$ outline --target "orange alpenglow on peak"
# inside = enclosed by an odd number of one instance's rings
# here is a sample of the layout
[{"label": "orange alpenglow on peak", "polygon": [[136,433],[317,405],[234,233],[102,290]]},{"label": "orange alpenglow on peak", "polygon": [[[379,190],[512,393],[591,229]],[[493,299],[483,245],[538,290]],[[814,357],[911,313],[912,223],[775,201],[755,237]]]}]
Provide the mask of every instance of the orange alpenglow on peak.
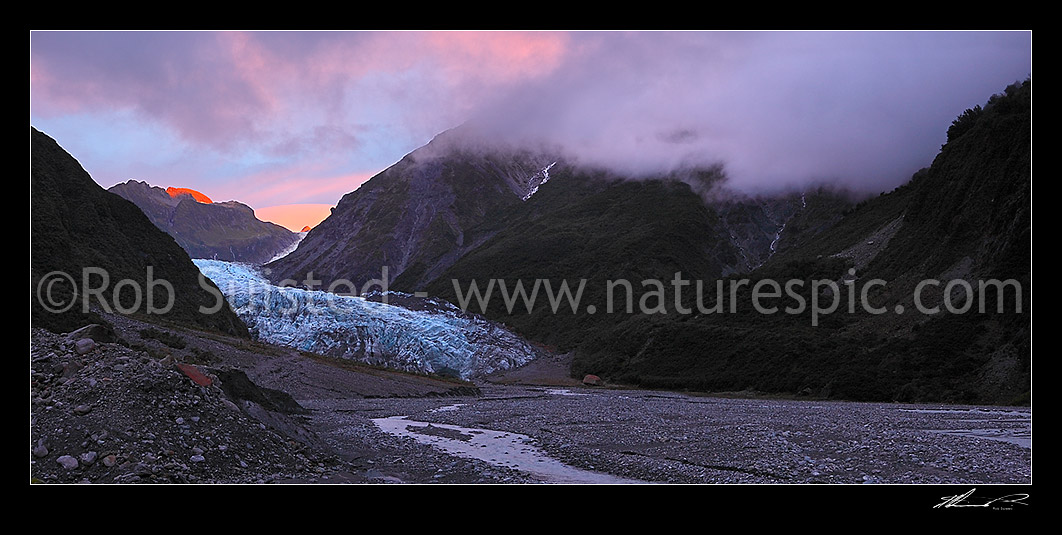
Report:
[{"label": "orange alpenglow on peak", "polygon": [[212,204],[212,200],[208,197],[200,192],[191,189],[185,188],[168,187],[166,191],[171,197],[175,198],[180,195],[191,195],[197,202],[208,204]]},{"label": "orange alpenglow on peak", "polygon": [[311,228],[310,226],[304,226],[301,232],[308,232],[312,229]]}]

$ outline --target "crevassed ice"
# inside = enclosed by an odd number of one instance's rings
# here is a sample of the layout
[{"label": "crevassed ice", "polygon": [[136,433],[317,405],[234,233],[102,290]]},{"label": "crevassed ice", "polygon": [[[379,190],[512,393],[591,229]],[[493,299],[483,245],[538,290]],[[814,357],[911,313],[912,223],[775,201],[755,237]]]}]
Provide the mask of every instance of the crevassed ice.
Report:
[{"label": "crevassed ice", "polygon": [[262,341],[329,356],[351,359],[408,371],[450,374],[466,379],[523,365],[537,356],[537,350],[520,337],[496,323],[461,311],[448,303],[435,303],[431,310],[414,310],[352,296],[343,296],[323,291],[273,286],[250,265],[195,258],[195,263],[202,273],[217,285],[234,311],[246,324],[254,337]]}]

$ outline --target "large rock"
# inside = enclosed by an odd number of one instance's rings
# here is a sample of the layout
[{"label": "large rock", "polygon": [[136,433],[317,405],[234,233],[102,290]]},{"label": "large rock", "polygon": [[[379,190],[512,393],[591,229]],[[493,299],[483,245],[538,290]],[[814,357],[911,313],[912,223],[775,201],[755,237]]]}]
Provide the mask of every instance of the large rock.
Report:
[{"label": "large rock", "polygon": [[37,458],[43,458],[48,456],[49,452],[48,447],[42,442],[44,441],[39,441],[37,445],[32,449],[32,454]]},{"label": "large rock", "polygon": [[592,374],[588,374],[583,377],[582,384],[590,386],[600,386],[602,383],[601,379],[597,376]]},{"label": "large rock", "polygon": [[83,355],[88,353],[92,351],[96,347],[96,343],[90,338],[83,338],[75,341],[75,350],[79,355]]},{"label": "large rock", "polygon": [[189,364],[179,363],[181,364],[177,364],[177,368],[196,384],[200,386],[210,386],[213,382],[211,378],[205,374],[196,366]]}]

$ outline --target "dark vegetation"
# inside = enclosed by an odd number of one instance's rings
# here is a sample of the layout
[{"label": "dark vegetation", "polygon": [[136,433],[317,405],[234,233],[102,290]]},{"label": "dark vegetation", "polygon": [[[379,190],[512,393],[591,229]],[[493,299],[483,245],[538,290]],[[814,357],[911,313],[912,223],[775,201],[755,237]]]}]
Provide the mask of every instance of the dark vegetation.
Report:
[{"label": "dark vegetation", "polygon": [[[551,172],[551,180],[526,202],[513,195],[512,185],[496,180],[504,163],[488,157],[405,159],[342,199],[330,218],[313,230],[296,253],[271,266],[278,278],[350,279],[359,284],[381,276],[380,266],[390,266],[393,290],[423,290],[457,304],[472,282],[484,293],[491,279],[504,280],[511,296],[518,280],[529,297],[537,280],[549,280],[555,295],[564,281],[573,296],[584,279],[580,309],[551,311],[547,290],[540,286],[532,312],[517,297],[510,313],[496,281],[485,315],[539,343],[574,353],[571,375],[597,374],[613,382],[645,387],[714,392],[739,391],[872,401],[930,401],[976,403],[1028,403],[1031,384],[1031,80],[1025,80],[954,120],[938,156],[903,186],[853,205],[842,192],[807,191],[800,211],[793,208],[800,195],[769,207],[758,201],[704,202],[718,177],[706,170],[706,176],[633,181],[559,164]],[[147,219],[129,203],[100,191],[75,161],[44,135],[34,131],[32,292],[45,272],[101,265],[120,278],[142,279],[146,264],[177,286],[179,304],[166,321],[246,335],[246,330],[230,310],[208,317],[191,312],[214,301],[189,275],[199,273],[169,236],[144,230]],[[1020,296],[1006,289],[1004,311],[925,315],[915,311],[910,297],[919,281],[930,278],[971,280],[973,302],[995,303],[1000,296],[991,286],[981,294],[976,280],[1014,280],[1022,287]],[[45,315],[34,297],[33,322],[66,332],[92,320],[79,312]],[[752,288],[764,280],[802,282],[761,305],[779,309],[768,315],[753,308]],[[765,214],[785,216],[786,230],[776,244],[778,252],[762,265],[746,246],[762,248],[776,222]],[[840,291],[837,313],[813,314],[812,302],[833,302],[833,292],[813,290],[812,281],[835,281]],[[869,291],[870,303],[885,312],[848,311],[849,296],[858,296],[873,278],[888,282]],[[615,286],[612,313],[607,313],[607,281],[628,280],[633,293]],[[677,273],[690,282],[677,303],[671,280]],[[895,228],[887,242],[868,239],[885,228]],[[334,366],[364,366],[309,354]],[[173,348],[180,341],[143,334]],[[940,294],[928,297],[929,306],[942,304]],[[838,254],[863,247],[863,256]],[[642,282],[659,279],[660,288]],[[473,297],[469,310],[480,312]],[[909,312],[893,313],[898,304]]]},{"label": "dark vegetation", "polygon": [[[217,304],[215,296],[201,285],[199,272],[187,254],[171,237],[154,226],[136,205],[99,187],[76,160],[48,136],[31,127],[31,325],[57,332],[67,332],[90,323],[105,323],[96,312],[83,312],[81,294],[74,293],[83,287],[83,268],[97,268],[106,273],[107,285],[104,295],[107,306],[113,310],[131,310],[130,314],[152,322],[187,326],[247,337],[246,327],[226,304],[215,314],[200,314],[199,307],[211,308]],[[51,285],[51,297],[59,310],[76,298],[78,304],[63,312],[50,312],[36,296],[40,287],[45,293],[54,275],[40,283],[49,273],[69,273],[78,288],[62,281]],[[156,309],[164,308],[170,296],[164,286],[148,286],[148,280],[165,280],[174,287],[173,305],[168,312],[148,314],[147,303],[150,296]],[[133,285],[127,285],[115,296],[114,288],[124,279],[132,280],[141,291],[139,308]],[[103,275],[90,274],[89,281],[93,288],[104,286]],[[104,306],[94,296],[89,301],[93,308]]]},{"label": "dark vegetation", "polygon": [[[505,230],[468,255],[426,288],[429,293],[457,302],[457,294],[451,279],[458,279],[463,294],[474,280],[483,292],[493,277],[504,281],[507,291],[514,292],[518,280],[529,297],[537,279],[549,279],[554,293],[558,295],[564,281],[574,296],[578,292],[580,279],[587,279],[582,295],[585,303],[595,303],[603,313],[590,315],[565,309],[558,314],[551,313],[545,287],[540,287],[531,314],[519,300],[512,315],[507,314],[499,283],[494,287],[487,314],[543,343],[570,347],[588,333],[614,323],[614,317],[605,314],[606,280],[627,279],[637,286],[642,279],[670,277],[680,271],[685,277],[716,278],[722,273],[724,262],[734,262],[736,253],[721,233],[709,231],[718,224],[717,217],[684,182],[610,180],[606,175],[577,175],[573,170],[557,170],[555,177],[526,204],[513,210],[500,224]],[[477,305],[469,309],[480,313]]]},{"label": "dark vegetation", "polygon": [[[504,278],[510,287],[519,279],[529,294],[535,279],[551,279],[554,288],[566,279],[574,294],[580,279],[588,279],[581,302],[598,306],[598,315],[563,308],[553,315],[543,294],[530,315],[520,300],[511,314],[496,291],[485,314],[540,342],[575,352],[572,377],[592,373],[622,383],[655,388],[786,393],[855,400],[1027,403],[1030,389],[1031,171],[1031,81],[1026,80],[957,117],[937,158],[902,187],[849,208],[837,204],[817,218],[796,224],[815,231],[793,236],[782,251],[752,274],[722,276],[722,267],[735,251],[728,250],[712,212],[684,183],[611,181],[558,173],[533,199],[509,213],[495,236],[465,256],[428,286],[429,292],[459,303],[451,279],[459,280],[463,292],[474,279],[482,291],[490,278]],[[998,296],[990,286],[982,297],[976,280],[1013,279],[1021,285],[1021,311],[1014,310],[1015,296],[1007,292],[1003,314],[990,307],[986,313],[920,315],[909,299],[916,284],[926,278],[971,280],[974,300],[994,304]],[[857,304],[855,313],[847,313],[848,293],[842,291],[839,312],[811,319],[811,280],[833,280],[845,291],[844,279],[854,260],[835,256],[902,217],[898,232],[861,267],[850,287],[858,294],[873,277],[887,281],[887,288],[871,288],[870,303],[888,312],[872,315]],[[669,278],[678,271],[688,280],[703,280],[704,308],[711,309],[718,279],[729,289],[730,281],[746,277],[752,282],[737,289],[735,311],[678,314]],[[800,315],[782,311],[799,303],[786,294],[772,302],[780,312],[763,315],[752,308],[751,288],[760,279],[806,281],[797,292],[808,306]],[[604,281],[627,278],[634,287],[634,314],[604,314]],[[658,314],[637,314],[640,296],[654,288],[639,285],[644,278],[660,279],[667,287]],[[695,289],[685,286],[682,306],[696,311]],[[902,315],[892,312],[899,303],[910,311]],[[833,297],[819,296],[826,305]]]}]

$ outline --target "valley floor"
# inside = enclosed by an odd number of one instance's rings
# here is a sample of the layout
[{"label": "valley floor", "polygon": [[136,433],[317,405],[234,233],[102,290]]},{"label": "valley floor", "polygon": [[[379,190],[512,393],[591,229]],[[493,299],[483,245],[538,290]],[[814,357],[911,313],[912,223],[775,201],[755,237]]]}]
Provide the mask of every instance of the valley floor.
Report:
[{"label": "valley floor", "polygon": [[[31,451],[31,475],[41,482],[117,481],[333,483],[705,483],[956,484],[1031,483],[1031,409],[1024,407],[981,407],[722,398],[656,391],[589,388],[560,380],[548,371],[564,363],[559,361],[473,385],[315,359],[291,350],[174,330],[188,345],[181,349],[154,347],[158,340],[136,336],[144,326],[121,318],[110,318],[132,348],[105,343],[83,356],[58,337],[34,331],[31,337]],[[217,387],[196,387],[162,355],[173,361],[194,355],[211,357],[204,371],[238,368],[257,385],[289,393],[309,413],[278,415],[248,401],[229,402]],[[90,451],[110,461],[61,466],[60,455],[80,459]],[[259,427],[273,438],[258,440],[246,435]],[[154,400],[167,391],[165,407]]]},{"label": "valley floor", "polygon": [[[371,420],[395,416],[408,416],[407,433],[430,433],[441,436],[439,448],[489,430],[502,443],[511,442],[510,433],[532,438],[507,452],[484,447],[483,461],[498,466],[514,466],[508,455],[533,447],[571,467],[633,481],[680,483],[911,483],[1031,483],[1031,412],[1026,408],[936,406],[710,398],[663,392],[508,386],[486,386],[482,396],[447,399],[323,399],[299,401],[312,410],[311,425],[339,450],[360,444],[355,464],[380,481],[416,482],[459,479],[450,470],[467,463],[460,456],[441,466],[421,466],[406,459],[387,459],[365,452],[381,434]],[[532,472],[512,473],[512,481],[605,482],[592,475],[557,478]],[[410,453],[426,447],[404,438]],[[448,431],[444,426],[460,426],[464,431]]]}]

